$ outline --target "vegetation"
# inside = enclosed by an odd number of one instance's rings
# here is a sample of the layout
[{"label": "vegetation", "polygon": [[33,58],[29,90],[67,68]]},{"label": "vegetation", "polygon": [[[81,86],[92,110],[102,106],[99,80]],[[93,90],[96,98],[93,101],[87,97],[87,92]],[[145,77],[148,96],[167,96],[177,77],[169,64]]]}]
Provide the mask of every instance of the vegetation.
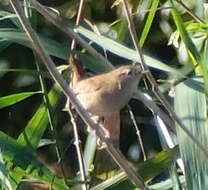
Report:
[{"label": "vegetation", "polygon": [[[137,172],[138,178],[150,189],[181,189],[185,187],[190,190],[203,190],[207,188],[208,166],[207,160],[208,152],[206,148],[208,144],[207,115],[208,69],[207,65],[208,47],[207,43],[208,19],[208,3],[204,0],[168,0],[143,0],[87,1],[81,6],[82,1],[72,0],[65,0],[39,1],[43,6],[43,10],[32,0],[0,0],[0,116],[1,120],[0,143],[0,182],[2,189],[53,189],[57,190],[74,189],[132,189],[146,189],[143,185],[136,187],[126,170],[122,170],[122,164],[127,165],[129,161]],[[43,61],[40,55],[40,48],[33,44],[40,41],[45,51],[51,56],[56,68],[69,84],[71,69],[68,58],[76,53],[86,73],[98,74],[124,64],[138,64],[143,65],[144,70],[150,69],[152,76],[149,72],[145,73],[139,85],[138,92],[128,105],[121,112],[121,132],[120,149],[125,158],[116,163],[111,155],[120,154],[118,150],[112,154],[115,148],[99,151],[94,133],[88,131],[85,123],[77,116],[71,118],[65,108],[66,98],[63,92],[64,88],[60,83],[59,79],[54,80],[49,71],[44,65],[48,65],[48,61]],[[32,43],[29,31],[25,33],[24,14],[32,26],[39,39]],[[81,162],[77,152],[79,142],[81,142],[81,159],[85,161],[84,171],[80,170]],[[79,5],[82,12],[79,25],[75,24],[79,13]],[[76,49],[71,48],[72,41],[76,37]],[[74,124],[74,119],[78,128],[79,139],[76,138],[76,128]],[[15,4],[21,5],[22,10],[15,9]],[[44,9],[48,11],[48,15],[44,15]],[[128,9],[124,6],[126,1]]]}]

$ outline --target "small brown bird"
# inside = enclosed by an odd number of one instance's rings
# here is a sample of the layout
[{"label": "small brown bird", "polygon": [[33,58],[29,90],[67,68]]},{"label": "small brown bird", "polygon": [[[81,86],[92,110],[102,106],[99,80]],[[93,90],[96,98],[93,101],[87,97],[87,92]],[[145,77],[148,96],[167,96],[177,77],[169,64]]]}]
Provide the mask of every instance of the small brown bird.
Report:
[{"label": "small brown bird", "polygon": [[102,74],[97,75],[86,79],[80,80],[76,82],[73,88],[79,100],[85,109],[94,116],[98,116],[104,119],[103,126],[106,133],[106,137],[110,140],[114,142],[119,142],[120,130],[120,118],[119,114],[121,109],[126,105],[131,98],[133,94],[136,89],[142,75],[141,68],[137,66],[127,65],[118,68],[112,71]]}]

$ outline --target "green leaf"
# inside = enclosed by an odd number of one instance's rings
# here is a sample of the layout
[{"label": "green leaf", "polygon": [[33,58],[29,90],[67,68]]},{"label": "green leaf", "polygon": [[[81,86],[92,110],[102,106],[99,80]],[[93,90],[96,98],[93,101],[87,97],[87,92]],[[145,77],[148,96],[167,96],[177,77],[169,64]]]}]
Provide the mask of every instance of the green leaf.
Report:
[{"label": "green leaf", "polygon": [[[49,122],[47,112],[47,108],[44,103],[42,103],[36,112],[28,123],[24,130],[19,136],[17,142],[22,145],[29,146],[33,147],[35,149],[38,147],[40,140]],[[57,86],[55,85],[50,91],[48,94],[49,102],[51,106],[52,107],[56,107],[59,99],[62,93],[61,92]]]},{"label": "green leaf", "polygon": [[[4,77],[4,74],[6,74],[9,67],[9,65],[8,61],[2,60],[0,60],[0,79],[3,75]],[[1,41],[0,43],[1,45]],[[0,49],[0,51],[1,51],[1,50]]]},{"label": "green leaf", "polygon": [[[133,60],[131,61],[141,62],[136,51],[116,42],[113,40],[104,36],[98,35],[80,26],[75,29],[76,32],[84,36],[100,46],[109,51],[117,55],[126,59]],[[177,73],[177,71],[176,70],[161,62],[149,56],[145,55],[144,56],[145,60],[148,66],[161,70],[169,72]]]},{"label": "green leaf", "polygon": [[1,10],[0,13],[0,17],[1,15],[0,20],[0,21],[6,19],[8,19],[12,21],[15,26],[20,27],[20,24],[18,20],[17,15],[6,11]]},{"label": "green leaf", "polygon": [[5,162],[4,162],[2,153],[1,151],[3,150],[0,150],[0,183],[4,189],[8,190],[12,190],[12,186],[9,180],[8,174],[9,174],[5,166]]},{"label": "green leaf", "polygon": [[126,20],[124,19],[119,19],[121,20],[117,20],[113,23],[111,25],[112,31],[113,29],[116,33],[116,40],[120,41],[124,41],[128,32],[128,24]]},{"label": "green leaf", "polygon": [[95,131],[91,131],[88,135],[85,145],[84,150],[84,155],[83,155],[85,162],[87,170],[91,171],[90,170],[93,164],[95,157],[96,150],[97,144],[97,138],[94,132]]},{"label": "green leaf", "polygon": [[[50,55],[52,55],[62,59],[67,59],[69,54],[69,50],[64,46],[60,43],[51,39],[47,38],[47,37],[40,34],[38,35],[44,46]],[[31,44],[26,34],[16,29],[12,28],[4,28],[0,29],[0,38],[2,38],[11,42],[15,42],[24,46],[31,48]]]},{"label": "green leaf", "polygon": [[0,39],[0,52],[1,52],[8,47],[8,46],[12,43],[8,41],[3,39]]},{"label": "green leaf", "polygon": [[142,32],[142,35],[141,35],[139,43],[141,47],[142,47],[146,39],[151,27],[153,20],[155,16],[155,14],[157,10],[158,5],[160,1],[158,0],[153,0],[152,3],[149,14],[148,15],[144,28]]},{"label": "green leaf", "polygon": [[[189,79],[182,83],[176,86],[176,95],[174,100],[174,104],[175,110],[177,114],[181,119],[184,124],[187,128],[192,134],[197,139],[206,147],[208,146],[208,140],[207,135],[208,137],[207,122],[207,108],[206,97],[204,93],[198,90],[198,88],[193,81],[197,81],[200,79],[195,78]],[[193,189],[202,190],[207,189],[208,165],[207,158],[197,145],[193,143],[192,139],[188,136],[184,132],[180,127],[176,127],[180,151],[185,167],[186,179],[187,185],[187,189]]]},{"label": "green leaf", "polygon": [[[151,185],[148,187],[152,190],[175,190],[174,187],[174,182],[170,179],[166,180],[165,180],[157,183],[153,185]],[[185,178],[184,176],[180,176],[179,178],[180,182],[180,184],[184,185],[182,186],[185,187]]]},{"label": "green leaf", "polygon": [[37,92],[26,92],[15,94],[10,95],[2,97],[0,97],[0,109],[6,107],[10,106],[19,102],[35,94],[38,94],[42,92],[39,91]]},{"label": "green leaf", "polygon": [[[178,151],[178,147],[173,148],[175,149],[166,150],[159,153],[152,158],[146,161],[135,166],[137,168],[140,175],[144,180],[144,181],[148,181],[152,179],[158,175],[166,170],[171,164],[174,160],[177,155]],[[92,190],[106,189],[131,189],[136,188],[128,181],[126,176],[124,172],[122,172],[117,175],[92,188]]]},{"label": "green leaf", "polygon": [[38,148],[49,145],[55,144],[57,142],[55,140],[47,139],[40,139],[40,141],[38,145]]},{"label": "green leaf", "polygon": [[36,159],[33,152],[31,150],[24,146],[22,146],[13,139],[7,135],[0,131],[0,147],[2,151],[2,155],[5,160],[10,163],[10,167],[9,169],[11,173],[15,173],[17,176],[17,174],[22,177],[23,176],[32,177],[39,180],[52,185],[54,189],[59,190],[59,189],[66,190],[68,189],[64,183],[63,179],[54,178],[54,175],[42,164],[38,161]]},{"label": "green leaf", "polygon": [[[9,28],[5,29],[0,29],[0,38],[4,38],[3,39],[4,44],[2,44],[2,50],[6,48],[11,42],[15,42],[24,46],[31,48],[31,45],[25,33],[19,31],[19,30],[12,28]],[[66,47],[59,43],[44,36],[40,35],[39,34],[40,39],[44,45],[49,54],[65,60],[67,60],[69,55],[69,51]],[[107,65],[103,64],[98,60],[97,60],[91,56],[87,55],[83,53],[78,52],[78,53],[83,64],[84,65],[91,70],[97,72],[102,72],[109,69],[109,68]],[[0,52],[1,50],[1,42],[0,44]]]},{"label": "green leaf", "polygon": [[106,64],[101,64],[101,62],[93,57],[79,52],[76,53],[78,54],[81,61],[84,65],[84,66],[92,71],[97,73],[101,73],[105,71],[108,71],[109,70],[109,66]]},{"label": "green leaf", "polygon": [[200,59],[200,54],[192,41],[188,34],[188,33],[185,28],[184,23],[180,15],[176,9],[173,2],[171,0],[173,7],[173,8],[171,12],[178,31],[179,31],[180,36],[186,47],[191,53],[194,57],[198,64],[199,62],[200,64],[201,57]]}]

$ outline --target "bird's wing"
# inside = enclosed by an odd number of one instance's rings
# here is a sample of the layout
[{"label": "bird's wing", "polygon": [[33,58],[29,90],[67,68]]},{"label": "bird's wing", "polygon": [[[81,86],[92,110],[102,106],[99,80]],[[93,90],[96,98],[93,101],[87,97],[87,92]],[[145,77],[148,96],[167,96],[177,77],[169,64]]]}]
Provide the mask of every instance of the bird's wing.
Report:
[{"label": "bird's wing", "polygon": [[88,78],[90,79],[85,79],[78,82],[77,83],[73,88],[73,89],[77,95],[78,94],[89,93],[97,91],[101,89],[102,85],[102,83],[100,81],[96,80],[92,79],[94,78]]}]

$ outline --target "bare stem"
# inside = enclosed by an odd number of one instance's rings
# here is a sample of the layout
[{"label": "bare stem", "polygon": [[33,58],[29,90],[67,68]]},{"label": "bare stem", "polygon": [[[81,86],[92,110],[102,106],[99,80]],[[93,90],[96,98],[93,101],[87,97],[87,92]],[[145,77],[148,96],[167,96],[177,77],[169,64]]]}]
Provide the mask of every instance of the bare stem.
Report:
[{"label": "bare stem", "polygon": [[76,148],[78,159],[80,172],[82,183],[83,181],[82,188],[84,190],[85,190],[89,189],[87,183],[86,185],[87,179],[87,173],[84,160],[83,157],[83,155],[81,149],[81,141],[80,141],[77,127],[74,117],[70,108],[69,106],[68,111],[68,112],[70,116],[72,125],[73,125],[74,136],[75,140],[74,139],[74,144]]},{"label": "bare stem", "polygon": [[[81,146],[81,141],[79,137],[78,130],[74,116],[71,109],[70,103],[68,103],[68,112],[71,119],[71,121],[73,128],[74,135],[75,141],[74,139],[74,144],[76,148],[78,160],[80,173],[81,179],[83,182],[82,186],[81,184],[82,190],[86,190],[90,188],[89,187],[86,183],[87,181],[87,172],[85,162],[84,160],[82,151]],[[76,26],[78,26],[81,20],[81,17],[84,4],[84,0],[80,0],[77,17],[76,20]],[[76,47],[75,39],[73,39],[71,45],[71,50],[74,50]],[[80,77],[81,76],[75,76],[76,74],[78,75],[78,72],[75,72],[73,75],[76,79]],[[70,64],[70,61],[73,55],[70,55],[69,62]],[[72,65],[72,67],[76,67],[76,69],[80,69],[75,66],[77,65]],[[71,61],[71,63],[75,64],[75,62]],[[73,79],[72,81],[74,81]]]},{"label": "bare stem", "polygon": [[144,161],[148,160],[147,159],[146,154],[144,148],[144,147],[141,136],[140,131],[138,126],[133,112],[130,106],[128,104],[128,106],[130,117],[134,125],[138,139],[139,145],[140,145],[143,156]]},{"label": "bare stem", "polygon": [[[84,0],[80,0],[80,2],[77,15],[76,22],[76,26],[78,26],[79,25],[81,20],[82,20],[82,15],[84,4]],[[75,44],[75,39],[73,39],[71,45],[71,50],[75,49],[76,43]]]}]

